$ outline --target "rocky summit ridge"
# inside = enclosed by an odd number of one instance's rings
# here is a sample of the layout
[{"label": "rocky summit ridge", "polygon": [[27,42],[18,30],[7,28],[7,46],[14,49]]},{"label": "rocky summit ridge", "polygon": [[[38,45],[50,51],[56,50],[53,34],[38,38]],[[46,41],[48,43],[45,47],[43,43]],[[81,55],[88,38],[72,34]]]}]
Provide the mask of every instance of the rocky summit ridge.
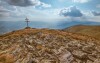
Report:
[{"label": "rocky summit ridge", "polygon": [[0,36],[0,63],[100,63],[100,41],[97,40],[91,37],[83,35],[81,35],[73,33],[66,32],[59,30],[42,29],[36,29],[28,28],[26,29],[25,29],[14,31],[11,32]]}]

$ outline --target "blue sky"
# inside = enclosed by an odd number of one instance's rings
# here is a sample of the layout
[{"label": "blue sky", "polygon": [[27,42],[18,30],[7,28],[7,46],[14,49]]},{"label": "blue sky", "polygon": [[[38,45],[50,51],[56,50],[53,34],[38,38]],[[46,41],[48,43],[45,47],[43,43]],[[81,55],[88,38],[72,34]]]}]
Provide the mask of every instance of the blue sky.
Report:
[{"label": "blue sky", "polygon": [[100,0],[0,0],[0,21],[24,21],[24,20],[27,16],[30,20],[31,21],[38,21],[53,22],[74,21],[85,21],[100,22]]}]

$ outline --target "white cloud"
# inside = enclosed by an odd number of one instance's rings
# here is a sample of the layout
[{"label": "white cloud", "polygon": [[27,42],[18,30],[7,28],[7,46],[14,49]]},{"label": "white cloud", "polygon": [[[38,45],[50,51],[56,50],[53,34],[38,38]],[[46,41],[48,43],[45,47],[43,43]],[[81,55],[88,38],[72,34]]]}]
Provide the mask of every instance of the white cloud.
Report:
[{"label": "white cloud", "polygon": [[[0,5],[0,11],[4,11],[0,13],[0,17],[2,16],[5,18],[2,20],[9,20],[16,21],[20,20],[21,21],[22,20],[23,21],[26,16],[29,17],[30,20],[33,21],[43,21],[54,22],[66,20],[67,21],[73,21],[71,20],[75,21],[73,20],[80,21],[91,21],[100,22],[99,19],[100,21],[100,16],[91,16],[93,15],[89,12],[91,11],[82,11],[82,15],[83,14],[85,14],[81,17],[69,17],[71,16],[65,17],[59,16],[59,11],[60,13],[61,8],[57,9],[59,8],[55,9],[52,9],[38,10],[34,8],[34,4],[33,6],[21,7],[22,6],[9,5],[5,2],[3,0],[3,2],[0,0],[1,4],[0,2],[1,7]],[[45,8],[50,7],[52,6],[50,5],[42,2],[40,2],[36,5],[40,5],[40,6]],[[76,2],[80,3],[84,2],[85,4],[86,1],[77,0]],[[76,8],[76,10],[77,10],[81,11],[81,10]],[[42,5],[40,4],[42,3]],[[69,11],[71,11],[70,9]],[[74,1],[75,3],[75,0]],[[0,19],[1,21],[1,18]]]},{"label": "white cloud", "polygon": [[6,9],[2,6],[0,6],[0,18],[7,17],[10,15],[8,10]]},{"label": "white cloud", "polygon": [[72,0],[73,2],[78,3],[85,3],[91,1],[89,0]]},{"label": "white cloud", "polygon": [[[65,15],[65,16],[62,17],[64,17],[66,18],[63,18],[63,20],[76,21],[89,21],[96,22],[100,22],[100,13],[95,13],[95,15],[93,15],[92,11],[86,10],[81,11],[83,15],[84,16],[78,17],[74,17],[68,16],[68,12],[69,14],[70,10],[69,9],[70,7],[63,9],[63,15]],[[65,17],[66,16],[67,15],[67,17]],[[73,14],[72,16],[74,16]],[[60,11],[59,10],[59,12],[60,12]]]},{"label": "white cloud", "polygon": [[37,6],[44,7],[44,8],[51,7],[51,5],[49,4],[45,4],[47,3],[42,2],[39,0],[0,0],[0,2],[6,3],[13,6],[18,6],[22,7],[35,6],[33,7]]},{"label": "white cloud", "polygon": [[47,8],[51,7],[51,5],[49,4],[41,3],[41,5],[42,7]]},{"label": "white cloud", "polygon": [[74,17],[82,17],[84,15],[80,12],[82,11],[80,10],[75,6],[71,6],[73,7],[69,7],[67,10],[66,8],[61,10],[60,13],[61,16],[69,17],[67,16]]},{"label": "white cloud", "polygon": [[76,3],[86,3],[90,1],[91,0],[58,0],[61,2],[71,2],[69,1]]},{"label": "white cloud", "polygon": [[[33,18],[35,14],[36,17],[39,17],[45,15],[46,16],[47,13],[44,12],[40,10],[36,10],[33,4],[33,6],[25,6],[25,7],[22,7],[23,6],[9,5],[9,4],[7,4],[7,2],[6,2],[7,0],[5,1],[4,0],[0,0],[0,16],[1,18],[0,19],[4,17],[4,20],[7,20],[7,18],[10,18],[11,21],[11,17],[12,19],[15,19],[15,20],[18,19],[19,17],[24,19],[27,16]],[[41,8],[47,8],[47,7],[51,7],[51,5],[39,1],[38,4],[36,6],[40,6]],[[11,1],[11,0],[8,0],[8,1]],[[17,1],[17,0],[14,1]],[[33,1],[33,0],[32,0]],[[35,0],[34,1],[35,1]]]},{"label": "white cloud", "polygon": [[88,22],[89,21],[96,22],[100,22],[100,16],[94,16],[92,17],[87,17]]}]

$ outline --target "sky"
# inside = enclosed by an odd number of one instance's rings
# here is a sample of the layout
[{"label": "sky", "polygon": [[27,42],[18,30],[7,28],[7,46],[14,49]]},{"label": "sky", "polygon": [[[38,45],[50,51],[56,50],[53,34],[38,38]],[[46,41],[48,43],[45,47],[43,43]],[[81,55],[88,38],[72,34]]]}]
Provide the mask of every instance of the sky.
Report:
[{"label": "sky", "polygon": [[30,20],[31,21],[40,21],[51,22],[55,23],[56,22],[71,21],[85,21],[100,22],[100,0],[0,0],[0,21],[24,21],[27,16]]}]

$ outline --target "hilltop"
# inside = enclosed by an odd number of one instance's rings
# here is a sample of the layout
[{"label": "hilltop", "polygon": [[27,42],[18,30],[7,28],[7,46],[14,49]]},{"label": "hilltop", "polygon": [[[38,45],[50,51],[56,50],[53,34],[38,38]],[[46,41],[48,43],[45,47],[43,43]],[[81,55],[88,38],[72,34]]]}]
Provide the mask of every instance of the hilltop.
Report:
[{"label": "hilltop", "polygon": [[100,26],[98,25],[78,25],[74,26],[64,29],[64,31],[75,33],[86,35],[93,37],[100,40]]},{"label": "hilltop", "polygon": [[85,63],[83,62],[88,63],[100,63],[100,42],[94,38],[88,36],[72,33],[58,30],[46,29],[41,29],[25,28],[27,29],[23,29],[10,32],[0,36],[0,63]]}]

